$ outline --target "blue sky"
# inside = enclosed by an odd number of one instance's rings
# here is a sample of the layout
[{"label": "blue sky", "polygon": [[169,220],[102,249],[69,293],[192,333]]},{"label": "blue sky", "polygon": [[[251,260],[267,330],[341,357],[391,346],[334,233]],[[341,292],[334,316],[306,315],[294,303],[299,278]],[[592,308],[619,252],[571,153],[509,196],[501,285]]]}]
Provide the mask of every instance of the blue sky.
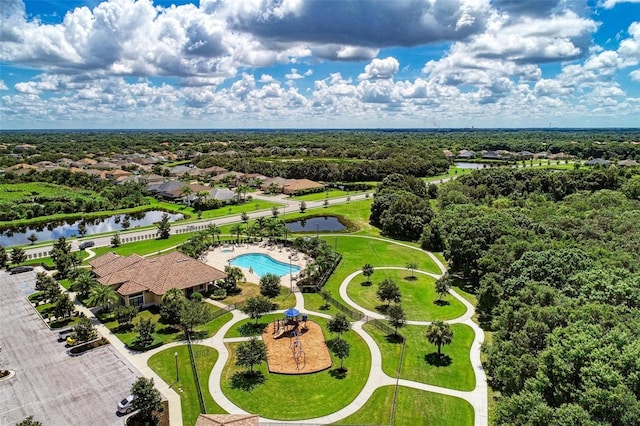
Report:
[{"label": "blue sky", "polygon": [[282,128],[597,127],[640,127],[640,0],[204,0],[198,1],[108,0],[1,0],[0,13],[0,129],[73,128]]}]

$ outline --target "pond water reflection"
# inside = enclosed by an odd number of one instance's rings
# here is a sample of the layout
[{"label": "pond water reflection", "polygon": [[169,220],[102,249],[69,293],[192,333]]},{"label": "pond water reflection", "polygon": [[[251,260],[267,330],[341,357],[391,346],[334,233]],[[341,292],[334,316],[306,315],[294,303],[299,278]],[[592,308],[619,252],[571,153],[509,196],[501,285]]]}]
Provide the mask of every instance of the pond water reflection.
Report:
[{"label": "pond water reflection", "polygon": [[347,228],[339,221],[337,217],[331,216],[323,216],[319,217],[315,217],[287,223],[286,224],[287,229],[294,232],[340,231],[341,231]]},{"label": "pond water reflection", "polygon": [[[107,232],[119,231],[144,226],[151,225],[161,220],[162,215],[166,212],[155,210],[127,215],[117,215],[98,219],[78,220],[71,222],[60,221],[12,229],[4,230],[0,236],[0,245],[7,246],[26,244],[31,242],[27,239],[31,234],[35,234],[37,238],[37,242],[52,241],[57,239],[63,236],[67,238],[80,235],[80,229],[83,225],[86,230],[85,236]],[[169,219],[171,223],[184,217],[182,214],[169,214]]]}]

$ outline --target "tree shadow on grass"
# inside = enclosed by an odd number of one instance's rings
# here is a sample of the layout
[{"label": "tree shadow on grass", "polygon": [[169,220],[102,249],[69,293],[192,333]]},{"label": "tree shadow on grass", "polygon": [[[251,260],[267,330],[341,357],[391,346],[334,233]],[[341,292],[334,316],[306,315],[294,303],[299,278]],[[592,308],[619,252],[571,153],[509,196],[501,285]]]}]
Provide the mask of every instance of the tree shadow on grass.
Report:
[{"label": "tree shadow on grass", "polygon": [[375,308],[379,313],[385,315],[389,307],[389,305],[383,304],[379,305],[378,304]]},{"label": "tree shadow on grass", "polygon": [[160,328],[156,330],[156,333],[162,335],[167,335],[176,333],[182,330],[173,326],[169,326],[167,327]]},{"label": "tree shadow on grass", "polygon": [[268,325],[262,322],[256,323],[252,322],[248,322],[237,328],[238,332],[244,337],[260,335],[264,329]]},{"label": "tree shadow on grass", "polygon": [[239,389],[245,391],[250,391],[259,385],[263,384],[266,380],[266,378],[262,372],[258,371],[248,372],[250,371],[241,371],[234,374],[231,379],[231,387],[234,389]]},{"label": "tree shadow on grass", "polygon": [[451,357],[445,354],[438,354],[437,352],[433,352],[424,356],[425,361],[430,365],[437,367],[443,367],[451,365],[452,361]]},{"label": "tree shadow on grass", "polygon": [[397,334],[393,333],[395,334],[390,334],[385,336],[385,340],[389,343],[394,344],[402,344],[404,339],[403,338],[401,335]]},{"label": "tree shadow on grass", "polygon": [[349,371],[345,368],[336,368],[329,371],[330,376],[336,379],[341,380],[345,379],[347,375],[347,371]]},{"label": "tree shadow on grass", "polygon": [[445,306],[450,305],[450,302],[446,300],[437,300],[433,302],[433,303],[438,306]]},{"label": "tree shadow on grass", "polygon": [[134,325],[130,323],[128,324],[123,324],[119,325],[113,329],[113,332],[116,333],[126,333],[134,329]]},{"label": "tree shadow on grass", "polygon": [[404,280],[412,282],[415,281],[417,281],[417,277],[415,276],[408,276],[404,277]]},{"label": "tree shadow on grass", "polygon": [[364,281],[359,284],[363,287],[368,287],[372,286],[372,282],[370,281]]}]

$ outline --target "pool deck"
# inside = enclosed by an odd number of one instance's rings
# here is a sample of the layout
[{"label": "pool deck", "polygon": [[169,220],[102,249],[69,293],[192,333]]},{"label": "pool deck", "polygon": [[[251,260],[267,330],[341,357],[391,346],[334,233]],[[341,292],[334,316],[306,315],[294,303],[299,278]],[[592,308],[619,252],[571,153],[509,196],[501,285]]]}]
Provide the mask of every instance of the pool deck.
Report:
[{"label": "pool deck", "polygon": [[[291,264],[299,267],[301,272],[305,268],[308,262],[307,257],[304,253],[298,253],[295,250],[287,247],[281,247],[274,245],[268,247],[265,241],[258,244],[239,244],[222,246],[210,251],[206,254],[205,263],[220,270],[224,270],[225,266],[228,266],[231,259],[244,254],[265,254],[278,261],[288,264],[291,260]],[[248,268],[240,267],[244,274],[247,282],[259,284],[260,279],[256,273],[250,272]],[[289,274],[280,277],[280,284],[286,287],[290,287]],[[300,272],[293,272],[294,284],[296,283],[295,278],[299,276]],[[297,253],[292,259],[289,258],[293,253]]]}]

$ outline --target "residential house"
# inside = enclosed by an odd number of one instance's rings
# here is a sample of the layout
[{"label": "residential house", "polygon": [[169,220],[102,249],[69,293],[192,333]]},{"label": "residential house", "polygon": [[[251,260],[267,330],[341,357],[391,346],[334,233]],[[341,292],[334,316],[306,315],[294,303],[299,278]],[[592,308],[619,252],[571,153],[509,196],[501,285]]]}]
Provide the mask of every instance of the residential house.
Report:
[{"label": "residential house", "polygon": [[589,166],[601,165],[602,166],[608,166],[610,165],[610,161],[602,159],[603,158],[595,158],[584,163],[584,165]]},{"label": "residential house", "polygon": [[185,183],[173,180],[170,180],[165,182],[148,184],[146,189],[153,194],[172,201],[178,200],[184,196],[183,188],[187,186]]},{"label": "residential house", "polygon": [[[201,190],[202,191],[206,191],[208,195],[206,198],[210,200],[217,200],[227,204],[232,202],[236,196],[235,192],[230,190],[218,188],[203,187],[207,189]],[[199,191],[194,192],[185,199],[189,204],[193,202],[199,198]]]},{"label": "residential house", "polygon": [[622,166],[631,167],[640,165],[638,162],[632,159],[625,159],[627,160],[622,160],[617,163],[619,165],[617,166]]},{"label": "residential house", "polygon": [[228,170],[224,168],[217,166],[213,166],[203,169],[202,170],[202,171],[204,175],[213,176],[227,172]]},{"label": "residential house", "polygon": [[244,177],[244,173],[232,171],[231,171],[219,174],[212,177],[212,181],[218,183],[222,182],[223,181],[230,180],[232,186],[237,186],[238,183],[240,179]]},{"label": "residential house", "polygon": [[474,151],[463,149],[458,152],[457,158],[462,159],[470,159],[475,158],[476,154]]},{"label": "residential house", "polygon": [[264,180],[260,188],[261,190],[266,192],[272,190],[272,188],[277,189],[278,192],[283,192],[285,186],[293,182],[293,179],[287,179],[280,177],[276,177],[270,178]]},{"label": "residential house", "polygon": [[90,158],[84,158],[75,162],[75,166],[81,168],[87,168],[94,165],[98,163],[99,162],[95,160]]},{"label": "residential house", "polygon": [[186,174],[189,176],[200,176],[203,174],[202,169],[196,167],[192,165],[179,165],[169,169],[170,171],[170,175],[175,177],[182,176]]},{"label": "residential house", "polygon": [[106,179],[113,180],[117,180],[131,176],[131,173],[123,170],[117,169],[113,170],[109,170],[107,172],[106,170],[104,175]]},{"label": "residential house", "polygon": [[496,160],[501,160],[503,159],[501,155],[496,151],[483,151],[482,156],[483,159]]},{"label": "residential house", "polygon": [[194,292],[206,292],[217,282],[226,278],[226,273],[179,252],[175,251],[167,254],[150,258],[144,258],[135,254],[125,257],[112,253],[108,253],[89,262],[93,272],[101,284],[110,286],[119,293],[122,298],[124,305],[140,306],[152,304],[161,304],[163,294],[170,289],[176,288],[184,291],[187,297]]},{"label": "residential house", "polygon": [[307,179],[296,179],[289,183],[285,185],[283,189],[283,192],[288,195],[293,195],[299,193],[312,192],[310,191],[318,190],[316,191],[324,190],[324,184],[320,183]]}]

